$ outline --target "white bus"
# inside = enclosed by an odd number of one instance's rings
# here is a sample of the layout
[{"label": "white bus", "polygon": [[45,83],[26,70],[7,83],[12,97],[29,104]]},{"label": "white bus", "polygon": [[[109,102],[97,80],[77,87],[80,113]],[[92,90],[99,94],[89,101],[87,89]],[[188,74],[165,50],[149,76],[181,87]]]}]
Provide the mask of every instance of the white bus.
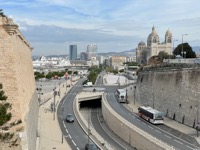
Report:
[{"label": "white bus", "polygon": [[138,109],[138,110],[140,117],[152,123],[153,124],[163,124],[164,117],[164,113],[162,112],[160,112],[150,107],[140,106]]},{"label": "white bus", "polygon": [[117,89],[115,93],[115,94],[117,98],[120,103],[125,103],[126,101],[126,90],[122,89]]}]

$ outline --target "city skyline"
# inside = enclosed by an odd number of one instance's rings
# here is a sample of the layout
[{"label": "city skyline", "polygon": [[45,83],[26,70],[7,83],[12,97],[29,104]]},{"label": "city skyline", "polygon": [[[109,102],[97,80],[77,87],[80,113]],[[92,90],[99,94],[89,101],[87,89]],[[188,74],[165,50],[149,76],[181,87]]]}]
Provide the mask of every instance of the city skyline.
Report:
[{"label": "city skyline", "polygon": [[164,35],[166,30],[169,28],[173,35],[173,39],[179,40],[173,43],[175,46],[181,43],[182,34],[189,34],[184,37],[184,42],[188,42],[192,46],[199,46],[200,41],[199,37],[200,27],[200,11],[198,7],[200,3],[198,0],[184,1],[175,0],[163,1],[158,1],[154,0],[150,1],[146,0],[130,0],[104,1],[106,0],[91,1],[91,0],[86,3],[82,0],[35,0],[31,1],[25,0],[0,0],[1,4],[1,8],[6,16],[13,19],[19,26],[20,31],[22,32],[33,48],[32,55],[68,54],[70,45],[76,44],[78,47],[78,53],[86,51],[87,45],[92,44],[97,44],[99,53],[106,52],[118,52],[128,50],[135,49],[140,41],[146,42],[148,36],[151,32],[152,25],[156,27],[157,32],[160,36],[160,42],[164,41]]}]

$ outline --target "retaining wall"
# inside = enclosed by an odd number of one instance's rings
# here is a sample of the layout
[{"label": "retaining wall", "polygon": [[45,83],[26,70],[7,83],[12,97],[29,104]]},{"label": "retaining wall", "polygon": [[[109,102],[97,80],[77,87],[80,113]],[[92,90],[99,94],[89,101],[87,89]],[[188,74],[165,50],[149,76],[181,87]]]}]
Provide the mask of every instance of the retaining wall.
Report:
[{"label": "retaining wall", "polygon": [[200,68],[189,68],[187,69],[177,69],[163,70],[165,69],[160,70],[144,71],[139,73],[137,82],[136,95],[136,99],[139,103],[144,105],[153,107],[158,110],[164,112],[165,116],[187,125],[192,127],[196,127],[197,122],[197,118],[200,114],[196,115],[200,106],[199,102],[200,92]]},{"label": "retaining wall", "polygon": [[102,112],[104,119],[111,130],[115,133],[121,138],[134,147],[135,147],[139,150],[155,150],[153,149],[160,150],[173,150],[174,148],[159,140],[152,136],[148,134],[144,131],[138,128],[123,118],[114,111],[109,105],[104,94],[102,101]]}]

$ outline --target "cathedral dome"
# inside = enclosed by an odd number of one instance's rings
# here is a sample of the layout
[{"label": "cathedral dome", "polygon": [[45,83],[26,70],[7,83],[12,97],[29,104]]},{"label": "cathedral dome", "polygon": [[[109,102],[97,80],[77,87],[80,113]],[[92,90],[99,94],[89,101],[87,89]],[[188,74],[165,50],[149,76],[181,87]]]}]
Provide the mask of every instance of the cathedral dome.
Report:
[{"label": "cathedral dome", "polygon": [[146,46],[145,42],[141,41],[138,45],[139,46]]},{"label": "cathedral dome", "polygon": [[165,36],[172,36],[172,34],[170,30],[168,29],[166,32]]},{"label": "cathedral dome", "polygon": [[152,37],[154,37],[159,38],[159,37],[156,31],[154,26],[153,25],[151,34],[149,34],[148,38],[148,42],[150,40],[151,42]]}]

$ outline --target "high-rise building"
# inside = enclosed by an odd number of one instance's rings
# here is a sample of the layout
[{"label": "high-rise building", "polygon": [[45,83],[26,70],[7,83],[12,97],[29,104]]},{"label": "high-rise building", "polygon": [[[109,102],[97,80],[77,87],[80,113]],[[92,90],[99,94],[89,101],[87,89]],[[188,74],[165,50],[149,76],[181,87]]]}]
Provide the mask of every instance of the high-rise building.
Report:
[{"label": "high-rise building", "polygon": [[69,52],[70,60],[76,60],[77,58],[77,45],[70,45],[69,48]]},{"label": "high-rise building", "polygon": [[87,60],[87,53],[86,52],[82,52],[80,55],[80,60]]},{"label": "high-rise building", "polygon": [[87,60],[91,60],[92,57],[97,57],[97,45],[95,44],[91,44],[87,46],[87,53],[86,51],[87,55]]}]

